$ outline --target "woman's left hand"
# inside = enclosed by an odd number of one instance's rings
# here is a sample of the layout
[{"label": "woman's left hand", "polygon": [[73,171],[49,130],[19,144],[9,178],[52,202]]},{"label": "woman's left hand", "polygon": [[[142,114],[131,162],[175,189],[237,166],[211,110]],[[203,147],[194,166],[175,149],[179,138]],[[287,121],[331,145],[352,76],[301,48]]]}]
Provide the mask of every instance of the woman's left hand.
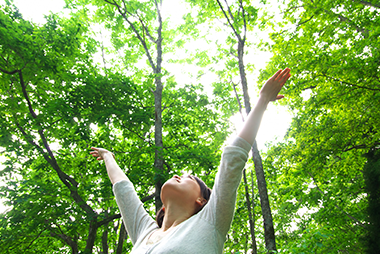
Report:
[{"label": "woman's left hand", "polygon": [[97,160],[104,160],[104,156],[108,155],[106,154],[110,154],[114,157],[112,158],[115,158],[114,154],[111,152],[105,149],[101,148],[90,147],[95,151],[91,151],[90,154],[95,157],[97,157]]}]

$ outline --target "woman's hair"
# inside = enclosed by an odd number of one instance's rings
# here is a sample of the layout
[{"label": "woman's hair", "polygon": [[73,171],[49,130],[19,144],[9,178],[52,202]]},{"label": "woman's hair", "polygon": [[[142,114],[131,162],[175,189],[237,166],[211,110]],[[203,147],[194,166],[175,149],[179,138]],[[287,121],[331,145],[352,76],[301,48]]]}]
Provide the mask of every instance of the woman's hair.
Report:
[{"label": "woman's hair", "polygon": [[[211,195],[211,190],[202,180],[195,176],[193,176],[197,182],[200,187],[201,194],[202,196],[206,201],[195,214],[202,210],[209,200]],[[165,210],[163,206],[157,213],[156,218],[156,222],[161,229],[163,221],[165,213]]]}]

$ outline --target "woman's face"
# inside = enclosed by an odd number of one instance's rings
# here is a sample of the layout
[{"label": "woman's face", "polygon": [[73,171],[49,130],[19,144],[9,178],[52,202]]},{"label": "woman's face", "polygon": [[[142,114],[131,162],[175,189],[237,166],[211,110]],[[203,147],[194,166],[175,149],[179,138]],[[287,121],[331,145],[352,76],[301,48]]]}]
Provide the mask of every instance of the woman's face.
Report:
[{"label": "woman's face", "polygon": [[181,176],[176,175],[164,183],[162,187],[161,194],[161,198],[164,203],[169,199],[174,201],[195,202],[201,195],[201,191],[199,185],[193,176],[189,175],[185,175]]}]

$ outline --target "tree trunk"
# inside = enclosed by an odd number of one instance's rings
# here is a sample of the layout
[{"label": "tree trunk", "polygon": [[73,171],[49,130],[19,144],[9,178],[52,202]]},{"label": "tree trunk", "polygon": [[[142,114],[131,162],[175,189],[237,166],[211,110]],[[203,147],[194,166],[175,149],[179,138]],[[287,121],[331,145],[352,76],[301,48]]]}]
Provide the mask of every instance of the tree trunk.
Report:
[{"label": "tree trunk", "polygon": [[[157,0],[155,0],[158,18],[159,26],[157,30],[157,43],[156,41],[157,58],[156,67],[154,68],[156,89],[154,93],[155,97],[155,157],[154,166],[156,170],[156,175],[164,172],[163,163],[163,150],[162,127],[162,95],[163,87],[161,75],[162,70],[161,66],[162,62],[162,21],[160,9],[161,2],[157,4]],[[156,212],[162,207],[162,202],[160,196],[161,189],[162,185],[162,181],[161,177],[156,177],[157,181],[155,184],[156,194],[155,200],[155,204]]]},{"label": "tree trunk", "polygon": [[256,176],[260,199],[262,214],[263,215],[264,227],[265,245],[267,250],[276,250],[275,236],[272,216],[269,201],[266,182],[262,164],[262,160],[258,150],[256,140],[252,148],[252,152],[255,169]]},{"label": "tree trunk", "polygon": [[120,230],[118,242],[116,252],[116,254],[122,254],[123,246],[123,244],[127,236],[127,234],[123,221],[122,221]]},{"label": "tree trunk", "polygon": [[[266,185],[264,173],[260,155],[255,143],[252,149],[253,153],[253,159],[255,163],[255,168],[257,179],[262,210],[263,211],[266,248],[269,250],[273,250],[276,251],[274,230],[272,218],[267,193]],[[251,110],[251,108],[246,79],[245,68],[243,61],[245,40],[246,40],[247,22],[243,2],[239,0],[240,7],[240,11],[238,15],[242,15],[241,17],[244,23],[243,32],[243,36],[240,35],[238,31],[234,26],[235,19],[231,13],[231,10],[226,1],[227,7],[227,12],[224,9],[222,5],[219,0],[216,0],[218,4],[235,35],[238,42],[238,63],[240,76],[244,98],[244,100],[247,116]],[[227,15],[228,11],[229,15]]]},{"label": "tree trunk", "polygon": [[[246,174],[246,169],[244,169],[243,172],[243,176],[245,187],[245,194],[248,212],[249,218],[250,230],[252,243],[251,248],[252,250],[252,254],[257,254],[257,246],[255,236],[255,222],[254,209],[251,209],[251,204],[248,186]],[[242,113],[242,107],[236,88],[234,83],[232,83],[235,94],[239,107],[239,111],[241,115],[242,119],[243,123],[244,121],[244,117]],[[244,65],[243,67],[243,74],[244,72]]]},{"label": "tree trunk", "polygon": [[92,253],[92,251],[96,238],[97,234],[97,230],[98,228],[96,219],[91,221],[90,222],[88,237],[86,242],[86,246],[84,252],[85,253]]},{"label": "tree trunk", "polygon": [[[102,254],[108,254],[108,248],[109,250],[108,241],[108,227],[109,223],[106,223],[104,226],[104,230],[102,236]],[[109,213],[105,214],[108,215],[108,214]]]},{"label": "tree trunk", "polygon": [[[52,231],[50,233],[50,235],[53,237],[59,238],[60,239],[69,246],[70,246],[72,254],[78,254],[79,252],[78,246],[77,239],[72,239],[68,236],[64,234],[58,234]],[[51,230],[51,228],[49,229]]]},{"label": "tree trunk", "polygon": [[247,179],[246,174],[246,169],[244,169],[243,172],[243,176],[245,188],[245,194],[247,205],[249,218],[249,222],[251,235],[252,243],[251,247],[252,251],[252,254],[257,254],[257,246],[255,236],[255,222],[252,215],[252,209],[248,187]]},{"label": "tree trunk", "polygon": [[380,206],[380,150],[373,148],[366,154],[367,162],[364,167],[363,171],[363,175],[365,180],[365,189],[368,195],[368,205],[367,209],[369,217],[369,224],[367,232],[366,243],[366,253],[371,254],[380,253],[380,212],[379,214]]},{"label": "tree trunk", "polygon": [[155,206],[157,211],[161,208],[162,204],[160,197],[162,182],[161,175],[164,171],[163,166],[163,152],[162,129],[162,93],[163,89],[162,80],[162,66],[162,22],[161,11],[162,1],[158,0],[154,0],[157,13],[158,24],[157,33],[157,39],[155,40],[148,34],[151,39],[156,46],[157,54],[156,62],[155,64],[144,34],[144,30],[148,32],[149,28],[141,22],[143,32],[141,34],[132,21],[127,16],[135,16],[126,10],[126,6],[123,0],[124,7],[114,2],[105,1],[117,7],[119,12],[131,27],[144,49],[150,65],[155,76],[155,83],[156,89],[153,91],[155,98],[155,155],[154,168],[156,172],[155,177],[156,181],[155,186]]},{"label": "tree trunk", "polygon": [[246,110],[247,116],[251,110],[250,99],[248,91],[248,85],[246,77],[245,68],[243,60],[244,52],[244,44],[245,42],[241,40],[239,40],[238,43],[238,61],[239,71],[242,87],[243,92],[244,104]]},{"label": "tree trunk", "polygon": [[[274,230],[273,221],[267,191],[267,187],[260,154],[257,147],[256,140],[252,148],[252,153],[257,181],[259,192],[261,207],[264,223],[264,227],[265,245],[267,250],[272,250],[276,251],[275,237]],[[247,115],[251,112],[250,98],[248,92],[248,87],[246,78],[244,62],[243,63],[244,47],[244,41],[239,40],[238,47],[238,52],[239,70],[240,74],[243,93],[245,106]]]},{"label": "tree trunk", "polygon": [[[162,206],[162,202],[160,198],[160,194],[162,185],[162,181],[160,175],[164,171],[163,166],[163,151],[162,128],[162,92],[163,88],[160,77],[156,77],[156,81],[155,102],[155,156],[154,167],[156,171],[157,180],[155,184],[155,203],[156,213]],[[161,74],[156,74],[159,75]]]}]

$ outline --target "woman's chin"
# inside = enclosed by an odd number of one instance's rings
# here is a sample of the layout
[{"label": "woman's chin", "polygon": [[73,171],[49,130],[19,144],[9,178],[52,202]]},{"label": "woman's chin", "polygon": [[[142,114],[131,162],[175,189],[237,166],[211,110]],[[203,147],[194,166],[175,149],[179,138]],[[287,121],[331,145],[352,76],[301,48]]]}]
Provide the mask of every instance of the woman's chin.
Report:
[{"label": "woman's chin", "polygon": [[165,182],[161,189],[161,193],[164,192],[173,192],[173,191],[177,192],[179,188],[178,184],[180,184],[176,181],[174,180],[170,180],[166,182]]},{"label": "woman's chin", "polygon": [[169,180],[162,186],[161,191],[161,197],[162,201],[169,199],[181,199],[181,196],[182,198],[184,194],[183,191],[181,193],[181,188],[179,188],[179,183],[176,181],[171,181]]}]

